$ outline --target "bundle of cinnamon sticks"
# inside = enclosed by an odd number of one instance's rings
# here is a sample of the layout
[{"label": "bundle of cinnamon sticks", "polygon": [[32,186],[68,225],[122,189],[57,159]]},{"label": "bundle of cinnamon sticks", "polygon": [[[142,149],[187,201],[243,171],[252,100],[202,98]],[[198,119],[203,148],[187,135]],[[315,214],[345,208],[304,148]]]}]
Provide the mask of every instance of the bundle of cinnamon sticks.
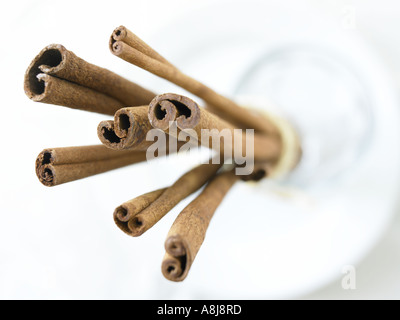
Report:
[{"label": "bundle of cinnamon sticks", "polygon": [[[113,116],[112,120],[101,121],[96,129],[101,145],[49,148],[40,152],[36,160],[36,173],[40,182],[46,186],[54,186],[151,159],[150,154],[154,154],[154,135],[158,135],[157,155],[162,156],[190,148],[205,147],[214,150],[214,157],[207,163],[200,164],[177,179],[173,184],[135,197],[118,206],[113,215],[116,226],[126,234],[134,237],[142,235],[159,221],[181,201],[202,188],[201,193],[182,210],[171,227],[165,242],[165,255],[162,261],[162,273],[168,280],[181,281],[185,279],[202,244],[212,216],[230,189],[239,181],[258,181],[270,175],[275,169],[284,166],[288,172],[295,166],[300,156],[300,144],[288,144],[285,131],[276,121],[253,110],[243,107],[184,73],[125,27],[121,26],[113,31],[109,41],[110,51],[118,57],[169,81],[198,97],[208,107],[202,107],[195,101],[185,96],[174,93],[157,94],[134,83],[108,70],[86,62],[61,45],[55,44],[47,46],[33,59],[26,72],[24,80],[24,89],[27,96],[34,101],[58,105]],[[250,150],[249,158],[254,165],[244,174],[237,174],[244,164],[235,155],[242,155]],[[204,132],[208,133],[207,138],[202,137]]]}]

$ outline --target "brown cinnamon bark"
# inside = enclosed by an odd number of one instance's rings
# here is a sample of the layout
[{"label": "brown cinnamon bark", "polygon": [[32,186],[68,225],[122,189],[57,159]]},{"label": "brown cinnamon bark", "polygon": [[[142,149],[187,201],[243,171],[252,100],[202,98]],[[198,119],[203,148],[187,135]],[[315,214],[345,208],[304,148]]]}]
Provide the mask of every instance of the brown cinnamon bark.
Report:
[{"label": "brown cinnamon bark", "polygon": [[94,145],[90,146],[86,146],[44,149],[38,156],[36,160],[36,173],[40,182],[46,186],[53,186],[87,177],[146,160],[146,153],[134,151],[117,151],[111,150],[102,145]]},{"label": "brown cinnamon bark", "polygon": [[114,116],[114,121],[102,121],[98,126],[97,131],[99,139],[106,147],[117,150],[133,149],[138,150],[146,150],[150,145],[154,143],[153,141],[147,141],[146,136],[149,130],[153,129],[148,118],[148,106],[141,106],[139,107],[131,107],[119,109]]},{"label": "brown cinnamon bark", "polygon": [[[148,71],[173,83],[181,87],[204,100],[208,104],[212,105],[214,108],[230,117],[239,123],[243,123],[245,128],[253,129],[265,133],[279,135],[274,125],[267,119],[251,113],[251,111],[240,106],[231,100],[219,94],[210,88],[183,73],[174,66],[169,63],[162,60],[160,55],[136,36],[134,41],[129,40],[133,36],[120,38],[115,36],[116,32],[114,31],[111,37],[110,44],[110,49],[113,54],[128,62]],[[133,33],[129,31],[124,27],[120,27],[128,34],[133,35]]]},{"label": "brown cinnamon bark", "polygon": [[124,203],[115,209],[114,214],[114,220],[117,226],[123,231],[129,235],[131,233],[128,226],[128,222],[133,219],[134,216],[142,211],[146,208],[158,198],[167,188],[163,188],[150,192],[146,193],[128,201]]},{"label": "brown cinnamon bark", "polygon": [[[122,105],[119,101],[109,96],[86,87],[81,86],[76,84],[53,76],[41,73],[36,76],[39,83],[36,87],[31,86],[28,95],[33,101],[69,107],[70,108],[105,114],[116,112]],[[32,91],[37,87],[37,91]]]},{"label": "brown cinnamon bark", "polygon": [[201,129],[215,129],[219,131],[226,129],[235,129],[231,124],[199,107],[197,103],[191,99],[185,96],[172,93],[166,93],[155,96],[149,104],[148,117],[151,125],[162,130],[168,130],[172,121],[176,121],[177,125],[179,129],[196,129],[199,134]]},{"label": "brown cinnamon bark", "polygon": [[168,234],[165,244],[166,253],[162,263],[162,272],[165,277],[172,281],[181,281],[185,279],[202,244],[210,221],[218,207],[227,193],[238,179],[233,170],[231,171],[222,173],[216,176],[205,188],[200,195],[187,206],[178,216],[174,222]]},{"label": "brown cinnamon bark", "polygon": [[[225,152],[225,144],[228,143],[227,153],[232,157],[234,150],[234,142],[235,128],[229,123],[210,113],[206,110],[199,107],[194,101],[187,97],[171,93],[158,95],[150,102],[149,109],[149,119],[151,124],[156,128],[169,132],[169,127],[172,121],[176,121],[177,127],[182,130],[187,129],[193,129],[196,134],[194,138],[200,138],[202,135],[202,130],[207,129],[212,130],[208,139],[201,139],[200,144],[208,148],[219,147],[219,151]],[[281,153],[281,140],[275,135],[270,135],[254,134],[254,160],[260,162],[268,161],[273,162],[277,160]],[[242,133],[241,154],[246,154],[246,135]],[[228,140],[220,139],[219,135],[224,130],[229,130]],[[212,144],[213,140],[220,140],[220,146]]]},{"label": "brown cinnamon bark", "polygon": [[181,201],[191,194],[198,190],[202,186],[212,177],[213,177],[222,165],[220,164],[205,164],[194,168],[179,178],[174,184],[167,188],[165,190],[162,194],[143,210],[138,213],[136,212],[131,214],[128,221],[123,221],[123,224],[117,223],[121,230],[131,236],[139,236],[149,229],[155,224],[167,213]]},{"label": "brown cinnamon bark", "polygon": [[61,45],[57,44],[52,44],[43,49],[35,58],[31,63],[26,72],[24,82],[24,91],[31,100],[66,106],[68,107],[107,114],[113,114],[121,107],[126,106],[147,105],[155,95],[154,93],[108,70],[89,63],[78,57],[73,53]]},{"label": "brown cinnamon bark", "polygon": [[144,54],[162,63],[172,66],[173,65],[152,48],[142,40],[124,26],[120,26],[114,30],[110,39],[109,45],[111,50],[113,45],[117,41],[121,41],[125,43],[139,51]]}]

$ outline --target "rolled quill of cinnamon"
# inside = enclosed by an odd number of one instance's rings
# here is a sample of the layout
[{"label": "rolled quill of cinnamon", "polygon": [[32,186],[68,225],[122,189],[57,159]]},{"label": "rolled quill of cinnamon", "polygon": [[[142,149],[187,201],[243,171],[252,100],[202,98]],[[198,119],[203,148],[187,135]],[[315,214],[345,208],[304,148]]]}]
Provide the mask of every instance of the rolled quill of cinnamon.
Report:
[{"label": "rolled quill of cinnamon", "polygon": [[[236,128],[227,122],[217,116],[198,106],[196,102],[189,98],[181,95],[171,93],[159,94],[150,102],[148,118],[152,126],[170,133],[169,128],[172,122],[176,122],[177,127],[182,130],[189,129],[195,130],[193,136],[198,139],[204,137],[204,129],[208,129],[208,137],[197,142],[208,148],[218,147],[221,152],[228,153],[229,157],[233,156],[235,144],[234,137],[241,129]],[[254,134],[254,159],[259,162],[264,161],[275,161],[280,157],[281,151],[281,139],[276,135]],[[241,154],[246,154],[246,135],[244,132],[239,146]],[[213,144],[212,141],[219,141],[219,144]],[[226,139],[219,140],[221,137],[225,137],[226,133]],[[227,149],[224,148],[227,143]],[[194,131],[188,131],[189,133]]]},{"label": "rolled quill of cinnamon", "polygon": [[54,186],[80,179],[122,167],[132,164],[141,162],[146,160],[146,153],[142,151],[117,151],[111,150],[102,145],[92,145],[90,146],[69,147],[59,148],[54,148],[44,149],[38,156],[36,160],[36,173],[39,180],[44,186]]},{"label": "rolled quill of cinnamon", "polygon": [[196,167],[183,175],[171,186],[162,190],[157,190],[153,193],[149,193],[131,200],[116,209],[114,213],[114,219],[118,227],[127,234],[131,236],[139,236],[156,224],[158,221],[181,201],[204,185],[209,179],[213,177],[223,164],[205,164]]},{"label": "rolled quill of cinnamon", "polygon": [[29,66],[25,74],[24,83],[24,89],[27,96],[34,101],[64,106],[72,108],[112,115],[120,108],[126,106],[147,105],[156,94],[108,70],[89,63],[80,58],[60,44],[53,44],[44,48],[34,59]]},{"label": "rolled quill of cinnamon", "polygon": [[205,187],[201,194],[190,203],[178,216],[170,229],[165,242],[165,247],[166,253],[163,260],[161,269],[165,278],[172,281],[181,281],[185,279],[204,240],[206,232],[212,217],[225,196],[230,189],[239,178],[235,175],[233,170],[218,175]]},{"label": "rolled quill of cinnamon", "polygon": [[109,43],[110,50],[113,50],[113,46],[117,41],[121,41],[149,57],[158,61],[165,64],[173,67],[173,65],[167,60],[136,35],[125,27],[124,26],[120,26],[114,30],[110,38]]},{"label": "rolled quill of cinnamon", "polygon": [[252,114],[251,111],[240,106],[233,101],[219,94],[202,83],[184,74],[147,44],[124,26],[120,26],[114,30],[110,38],[109,44],[111,52],[122,59],[167,80],[181,87],[202,99],[213,108],[235,120],[238,123],[243,123],[245,128],[254,129],[258,131],[270,134],[279,134],[273,124],[266,119],[257,115]]},{"label": "rolled quill of cinnamon", "polygon": [[97,133],[100,140],[103,144],[109,148],[117,150],[130,149],[141,150],[145,150],[154,142],[146,140],[146,136],[149,130],[153,129],[148,119],[148,106],[142,106],[138,107],[134,107],[122,108],[117,111],[114,116],[114,121],[109,120],[100,122],[97,129]]},{"label": "rolled quill of cinnamon", "polygon": [[131,232],[128,226],[128,222],[133,219],[134,216],[142,211],[146,208],[158,198],[167,188],[163,188],[159,189],[141,195],[124,203],[115,209],[113,217],[114,217],[114,221],[119,228],[127,234],[131,236]]}]

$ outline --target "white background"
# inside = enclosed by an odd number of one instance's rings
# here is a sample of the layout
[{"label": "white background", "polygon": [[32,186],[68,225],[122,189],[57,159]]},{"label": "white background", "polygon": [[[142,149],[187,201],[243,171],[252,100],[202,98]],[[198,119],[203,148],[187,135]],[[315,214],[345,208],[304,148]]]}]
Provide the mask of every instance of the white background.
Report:
[{"label": "white background", "polygon": [[[142,185],[141,193],[172,182],[177,173],[165,172],[160,181],[144,164],[53,188],[45,188],[38,182],[34,172],[34,160],[39,151],[46,147],[94,144],[98,143],[95,129],[102,116],[51,106],[35,104],[27,99],[22,90],[23,75],[31,59],[48,43],[61,43],[84,59],[122,74],[126,73],[126,63],[108,53],[108,37],[116,26],[125,25],[145,39],[150,39],[165,26],[176,21],[182,14],[193,14],[197,8],[209,5],[214,1],[154,1],[156,0],[110,2],[100,1],[25,1],[1,3],[1,28],[3,35],[1,46],[1,106],[3,111],[1,160],[0,211],[0,298],[78,299],[131,298],[135,299],[162,298],[198,298],[189,291],[162,278],[159,266],[163,253],[162,242],[174,216],[167,217],[149,233],[134,241],[122,234],[113,224],[111,214],[115,206],[138,193],[138,183]],[[292,298],[400,298],[400,218],[399,214],[381,240],[357,268],[357,290],[345,291],[341,288],[339,279],[315,292],[296,296]],[[375,1],[371,0],[349,1],[325,1],[309,0],[308,4],[331,15],[339,20],[343,18],[343,6],[354,6],[356,15],[356,28],[378,52],[391,71],[396,85],[400,89],[400,42],[398,38],[400,7],[396,1]],[[151,75],[136,69],[130,69],[130,77],[144,85],[152,83]],[[132,179],[132,190],[119,189],[115,181]],[[192,164],[182,163],[181,171]]]}]

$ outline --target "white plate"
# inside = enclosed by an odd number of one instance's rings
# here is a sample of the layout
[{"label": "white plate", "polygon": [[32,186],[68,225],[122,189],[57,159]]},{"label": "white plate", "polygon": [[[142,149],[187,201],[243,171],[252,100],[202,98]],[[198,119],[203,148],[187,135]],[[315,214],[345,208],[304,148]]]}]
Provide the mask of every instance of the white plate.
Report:
[{"label": "white plate", "polygon": [[[181,287],[188,297],[212,298],[287,298],[306,293],[340,277],[344,266],[357,264],[368,252],[385,230],[392,215],[399,174],[399,149],[395,141],[399,134],[399,118],[394,91],[382,65],[373,52],[353,30],[346,30],[338,21],[334,21],[301,2],[262,2],[250,1],[211,6],[184,16],[175,23],[163,29],[152,41],[153,46],[185,72],[206,83],[220,92],[232,96],[249,69],[264,56],[282,48],[297,47],[317,48],[350,68],[353,73],[350,77],[359,78],[368,97],[369,106],[364,111],[371,117],[362,152],[344,166],[340,178],[324,177],[320,168],[321,181],[306,183],[302,189],[288,183],[284,185],[265,183],[260,186],[238,185],[229,194],[211,222],[207,236],[189,275]],[[165,91],[183,91],[156,79],[157,86]],[[336,123],[338,134],[342,127],[340,121]],[[319,117],[310,113],[309,117]]]}]

